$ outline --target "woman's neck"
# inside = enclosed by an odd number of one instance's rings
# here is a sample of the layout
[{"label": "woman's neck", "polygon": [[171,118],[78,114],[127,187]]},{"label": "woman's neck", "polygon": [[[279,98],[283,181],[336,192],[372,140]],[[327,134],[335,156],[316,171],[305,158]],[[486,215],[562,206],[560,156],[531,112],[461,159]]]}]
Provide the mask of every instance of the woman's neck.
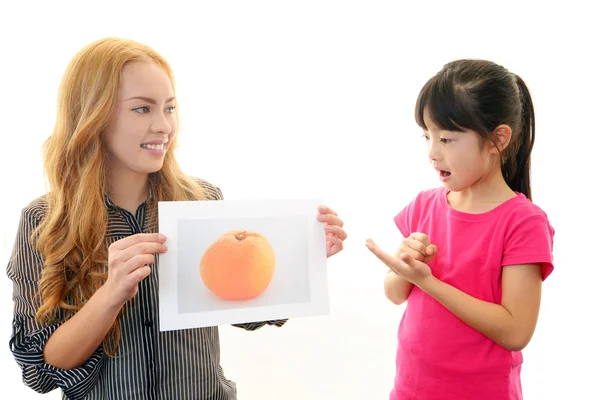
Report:
[{"label": "woman's neck", "polygon": [[118,174],[109,175],[108,183],[108,194],[112,202],[116,205],[135,214],[136,211],[140,204],[146,200],[148,195],[148,184],[149,178],[148,174],[141,174],[132,172],[128,173],[119,172]]}]

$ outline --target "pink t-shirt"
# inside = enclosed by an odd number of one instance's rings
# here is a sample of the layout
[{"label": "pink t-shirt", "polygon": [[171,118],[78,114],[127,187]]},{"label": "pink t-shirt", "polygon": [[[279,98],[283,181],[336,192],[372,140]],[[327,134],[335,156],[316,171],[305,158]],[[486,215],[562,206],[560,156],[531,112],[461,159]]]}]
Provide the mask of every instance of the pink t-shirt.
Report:
[{"label": "pink t-shirt", "polygon": [[[554,269],[552,253],[554,231],[543,211],[520,193],[489,212],[481,214],[468,214],[453,209],[448,205],[445,187],[420,192],[413,201],[394,218],[397,226],[405,238],[414,232],[425,233],[438,248],[437,256],[428,264],[434,276],[474,297],[489,302],[501,304],[501,273],[504,266],[529,263],[542,263],[544,280]],[[431,296],[414,286],[407,301],[407,305],[398,330],[397,372],[390,400],[522,400],[520,374],[523,354],[504,349],[463,322]]]}]

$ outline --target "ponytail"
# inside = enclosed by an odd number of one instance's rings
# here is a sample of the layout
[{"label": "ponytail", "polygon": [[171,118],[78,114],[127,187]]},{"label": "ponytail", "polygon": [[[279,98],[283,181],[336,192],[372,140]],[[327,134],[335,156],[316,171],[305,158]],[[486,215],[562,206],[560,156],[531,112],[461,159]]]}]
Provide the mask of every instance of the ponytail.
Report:
[{"label": "ponytail", "polygon": [[519,95],[521,103],[521,128],[518,137],[520,141],[515,153],[511,152],[511,158],[506,160],[502,168],[504,177],[507,183],[512,190],[522,193],[530,200],[532,200],[530,175],[531,171],[531,154],[535,138],[535,120],[534,109],[532,99],[528,89],[525,83],[520,77],[515,74],[516,83],[519,91]]}]

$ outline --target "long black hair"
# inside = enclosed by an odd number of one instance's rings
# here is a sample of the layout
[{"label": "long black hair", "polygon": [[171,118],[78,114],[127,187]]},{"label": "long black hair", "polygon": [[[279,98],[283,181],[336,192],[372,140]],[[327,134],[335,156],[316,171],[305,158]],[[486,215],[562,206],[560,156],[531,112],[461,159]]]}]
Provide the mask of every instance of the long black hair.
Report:
[{"label": "long black hair", "polygon": [[426,110],[434,123],[442,129],[452,131],[464,131],[468,129],[475,131],[486,141],[491,140],[497,145],[493,132],[499,125],[506,124],[512,128],[512,137],[507,147],[502,152],[502,171],[504,178],[511,189],[524,194],[531,200],[530,167],[531,153],[535,137],[535,119],[532,99],[525,82],[518,76],[498,64],[484,60],[463,59],[448,63],[422,87],[416,103],[415,116],[417,124],[423,129],[427,129],[424,122],[424,114]]}]

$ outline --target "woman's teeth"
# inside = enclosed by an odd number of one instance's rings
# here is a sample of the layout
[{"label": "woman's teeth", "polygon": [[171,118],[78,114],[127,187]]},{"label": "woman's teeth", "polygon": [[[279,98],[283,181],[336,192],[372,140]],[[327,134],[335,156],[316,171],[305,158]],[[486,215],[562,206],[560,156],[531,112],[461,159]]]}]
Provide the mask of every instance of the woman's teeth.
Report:
[{"label": "woman's teeth", "polygon": [[141,147],[144,148],[154,150],[164,150],[164,144],[142,144]]}]

